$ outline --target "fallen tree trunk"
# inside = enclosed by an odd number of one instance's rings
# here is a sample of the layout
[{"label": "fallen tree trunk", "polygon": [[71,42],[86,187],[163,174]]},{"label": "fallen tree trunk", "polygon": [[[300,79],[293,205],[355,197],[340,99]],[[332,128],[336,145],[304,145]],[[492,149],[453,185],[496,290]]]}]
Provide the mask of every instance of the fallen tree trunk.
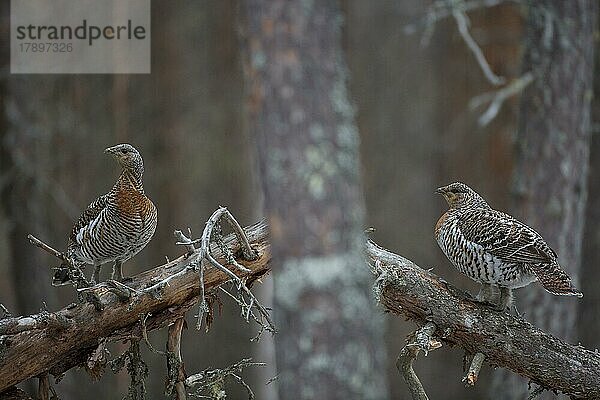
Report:
[{"label": "fallen tree trunk", "polygon": [[475,303],[470,295],[454,287],[436,275],[419,267],[409,260],[388,251],[368,240],[366,252],[368,260],[377,277],[374,288],[377,300],[387,311],[404,316],[420,326],[432,321],[437,328],[435,336],[446,344],[459,346],[471,354],[482,353],[487,363],[493,366],[506,368],[529,379],[544,388],[562,392],[575,398],[600,399],[600,354],[567,343],[538,329],[522,318],[507,313],[494,311],[481,304]]},{"label": "fallen tree trunk", "polygon": [[[57,312],[46,312],[31,316],[11,318],[0,320],[0,393],[22,381],[49,372],[56,377],[73,367],[85,363],[102,342],[143,337],[141,318],[147,331],[164,327],[179,319],[194,305],[198,303],[201,294],[198,268],[189,268],[200,261],[198,257],[189,253],[170,262],[135,276],[126,285],[134,290],[127,294],[127,288],[113,287],[105,282],[98,285],[85,292],[91,300],[68,306]],[[244,279],[248,285],[269,271],[270,247],[268,240],[268,228],[263,221],[244,229],[257,258],[252,261],[245,261],[241,254],[241,247],[234,234],[228,235],[222,241],[236,256],[236,261],[252,271],[247,273],[231,267],[232,272]],[[206,269],[203,276],[206,292],[214,289],[231,279],[225,273],[211,266],[205,258],[199,258]],[[212,252],[221,264],[226,265],[231,261],[224,258],[219,248],[214,246]]]}]

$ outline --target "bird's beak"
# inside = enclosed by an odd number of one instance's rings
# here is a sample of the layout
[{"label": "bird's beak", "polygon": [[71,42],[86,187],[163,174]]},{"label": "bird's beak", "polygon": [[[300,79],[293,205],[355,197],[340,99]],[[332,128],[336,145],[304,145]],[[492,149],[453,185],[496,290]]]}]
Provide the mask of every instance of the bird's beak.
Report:
[{"label": "bird's beak", "polygon": [[111,154],[111,155],[115,153],[114,147],[108,147],[110,148],[106,148],[104,151],[105,154]]},{"label": "bird's beak", "polygon": [[440,187],[435,190],[435,193],[442,195],[445,193],[445,187]]}]

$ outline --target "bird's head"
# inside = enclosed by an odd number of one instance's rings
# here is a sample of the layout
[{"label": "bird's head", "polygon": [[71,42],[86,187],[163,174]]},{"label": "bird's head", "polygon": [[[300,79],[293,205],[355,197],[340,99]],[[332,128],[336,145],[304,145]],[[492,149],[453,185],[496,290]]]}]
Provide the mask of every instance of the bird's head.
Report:
[{"label": "bird's head", "polygon": [[441,194],[445,199],[450,207],[451,208],[456,208],[464,206],[487,206],[487,204],[481,196],[464,183],[456,182],[436,189],[436,193]]},{"label": "bird's head", "polygon": [[143,170],[143,162],[142,158],[140,154],[132,145],[128,144],[119,144],[112,147],[105,149],[105,153],[109,154],[119,162],[123,169],[134,171],[135,170]]}]

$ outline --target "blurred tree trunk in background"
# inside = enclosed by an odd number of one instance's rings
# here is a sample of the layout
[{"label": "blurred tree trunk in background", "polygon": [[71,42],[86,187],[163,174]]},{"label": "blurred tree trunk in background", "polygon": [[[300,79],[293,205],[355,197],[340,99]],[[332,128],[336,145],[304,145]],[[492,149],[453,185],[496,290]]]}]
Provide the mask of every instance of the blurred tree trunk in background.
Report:
[{"label": "blurred tree trunk in background", "polygon": [[7,241],[8,264],[12,267],[8,272],[16,297],[16,309],[10,310],[16,314],[36,313],[42,306],[42,301],[48,302],[50,306],[55,306],[55,293],[49,286],[50,266],[43,256],[32,248],[27,239],[27,233],[35,233],[42,236],[47,236],[47,231],[43,223],[48,209],[45,205],[45,195],[53,189],[48,181],[44,181],[46,175],[43,171],[50,170],[53,162],[43,149],[51,143],[52,133],[45,130],[29,119],[29,112],[38,99],[47,95],[51,87],[39,87],[34,91],[28,91],[18,98],[12,94],[12,83],[9,79],[10,74],[9,9],[8,2],[3,2],[1,20],[2,30],[0,101],[1,124],[0,129],[0,208],[0,214],[6,216],[1,228],[6,235]]},{"label": "blurred tree trunk in background", "polygon": [[10,272],[10,253],[9,249],[10,223],[8,219],[7,208],[4,204],[2,197],[9,178],[8,174],[11,167],[8,161],[7,150],[3,142],[5,133],[8,129],[8,122],[5,110],[7,105],[10,53],[9,30],[10,25],[9,2],[1,2],[0,5],[0,291],[3,295],[0,302],[10,309],[16,311],[16,302],[15,293],[12,283],[12,275]]},{"label": "blurred tree trunk in background", "polygon": [[[377,230],[371,235],[380,243],[428,266],[435,266],[435,272],[463,288],[476,292],[476,285],[450,265],[433,238],[433,226],[446,206],[442,198],[434,194],[435,187],[461,179],[475,187],[498,208],[507,209],[510,198],[509,187],[512,168],[512,149],[518,108],[515,99],[507,101],[494,121],[483,129],[477,125],[477,118],[485,109],[468,112],[469,101],[476,96],[493,89],[458,32],[455,21],[450,17],[436,22],[429,43],[424,43],[427,36],[423,26],[430,1],[414,0],[368,2],[361,0],[346,0],[348,22],[345,26],[345,37],[351,74],[350,89],[358,105],[357,121],[361,137],[361,147],[367,208],[367,226],[374,226]],[[510,2],[489,8],[482,2],[482,8],[470,11],[471,33],[480,45],[493,70],[501,76],[514,77],[520,73],[522,26],[523,17],[519,6]],[[415,368],[431,399],[457,399],[466,396],[462,381],[462,352],[458,349],[430,353],[426,363],[416,363]],[[388,318],[387,353],[395,355],[404,344],[406,336],[415,327],[399,318]],[[404,399],[409,397],[408,389],[394,365],[396,357],[389,357],[387,369],[393,399]],[[469,399],[484,398],[490,378],[490,369],[484,369],[476,387],[469,391]],[[411,35],[405,31],[410,26],[420,27]]]},{"label": "blurred tree trunk in background", "polygon": [[[579,287],[584,216],[587,186],[590,131],[590,103],[592,91],[593,53],[594,49],[593,36],[595,31],[598,3],[594,0],[565,1],[561,0],[542,0],[529,3],[523,72],[532,71],[536,80],[523,92],[517,142],[517,163],[515,173],[516,215],[539,231],[558,254],[561,265]],[[534,325],[567,341],[577,342],[576,320],[579,298],[553,296],[542,289],[538,283],[521,289],[522,298],[518,303],[519,308]],[[495,399],[513,399],[526,397],[527,383],[515,375],[502,372],[493,383],[492,392]]]},{"label": "blurred tree trunk in background", "polygon": [[597,286],[600,281],[600,225],[597,221],[600,221],[600,34],[597,23],[596,28],[595,40],[593,96],[591,118],[590,166],[588,182],[588,198],[586,206],[585,225],[583,240],[581,275],[581,289],[585,295],[579,309],[578,326],[582,345],[591,350],[600,348],[600,291]]},{"label": "blurred tree trunk in background", "polygon": [[348,98],[346,86],[347,72],[341,48],[341,26],[343,19],[335,0],[306,3],[299,1],[246,0],[244,4],[243,34],[247,41],[245,62],[251,130],[257,141],[266,212],[270,224],[273,249],[274,311],[279,332],[275,337],[280,399],[387,399],[382,320],[374,304],[370,288],[372,281],[361,252],[364,206],[359,180],[358,133],[353,120],[354,112]]}]

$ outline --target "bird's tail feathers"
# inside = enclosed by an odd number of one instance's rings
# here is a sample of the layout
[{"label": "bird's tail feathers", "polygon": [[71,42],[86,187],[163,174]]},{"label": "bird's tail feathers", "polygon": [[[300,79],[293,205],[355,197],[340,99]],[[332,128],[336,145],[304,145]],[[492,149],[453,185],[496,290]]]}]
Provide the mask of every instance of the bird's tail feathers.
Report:
[{"label": "bird's tail feathers", "polygon": [[554,295],[583,297],[583,293],[575,288],[571,279],[567,274],[560,266],[557,262],[549,264],[540,264],[533,266],[533,270],[540,283],[541,283],[545,290]]}]

